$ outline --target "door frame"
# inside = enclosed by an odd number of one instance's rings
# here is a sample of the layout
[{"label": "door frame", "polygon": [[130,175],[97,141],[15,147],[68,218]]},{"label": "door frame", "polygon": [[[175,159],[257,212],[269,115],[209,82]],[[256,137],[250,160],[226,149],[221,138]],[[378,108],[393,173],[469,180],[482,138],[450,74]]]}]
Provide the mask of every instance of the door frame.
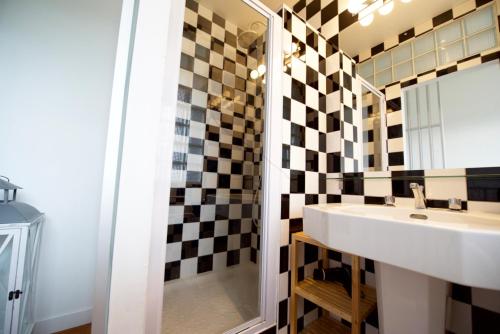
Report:
[{"label": "door frame", "polygon": [[[170,178],[179,74],[185,1],[124,0],[123,5],[111,106],[101,208],[96,296],[93,317],[92,333],[160,333],[161,329],[167,225],[170,193]],[[280,17],[257,0],[241,0],[266,16],[269,24],[268,61],[266,96],[273,97],[266,99],[265,116],[262,221],[263,225],[261,259],[261,316],[239,328],[238,332],[255,333],[276,325],[278,298],[281,181],[281,126],[282,92],[281,84],[282,66],[281,44],[282,22]]]}]

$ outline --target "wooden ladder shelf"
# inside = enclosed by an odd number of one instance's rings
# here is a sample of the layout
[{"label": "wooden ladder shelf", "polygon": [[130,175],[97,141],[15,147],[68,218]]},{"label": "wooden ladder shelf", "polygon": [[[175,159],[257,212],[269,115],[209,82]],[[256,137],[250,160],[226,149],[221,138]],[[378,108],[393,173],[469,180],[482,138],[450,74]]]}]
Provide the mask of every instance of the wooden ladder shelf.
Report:
[{"label": "wooden ladder shelf", "polygon": [[[366,285],[360,283],[360,257],[352,254],[352,298],[350,298],[344,288],[340,283],[334,282],[315,280],[311,278],[306,278],[302,281],[298,283],[298,270],[297,247],[299,242],[307,243],[319,247],[322,251],[322,262],[323,268],[328,268],[328,250],[331,249],[308,236],[302,232],[292,234],[291,269],[291,297],[290,316],[291,334],[297,334],[297,297],[299,296],[308,300],[324,309],[323,316],[309,324],[301,333],[312,334],[332,334],[337,333],[346,334],[350,333],[355,334],[361,333],[361,323],[376,307],[376,294],[375,289]],[[351,328],[330,316],[329,313],[351,323]]]}]

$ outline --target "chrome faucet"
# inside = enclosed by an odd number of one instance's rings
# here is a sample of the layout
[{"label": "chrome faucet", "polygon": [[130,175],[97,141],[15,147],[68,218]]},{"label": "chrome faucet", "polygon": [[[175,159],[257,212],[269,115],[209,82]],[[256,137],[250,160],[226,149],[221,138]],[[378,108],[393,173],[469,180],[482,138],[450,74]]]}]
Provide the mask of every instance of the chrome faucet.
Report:
[{"label": "chrome faucet", "polygon": [[415,200],[415,208],[418,209],[425,209],[426,207],[426,201],[425,196],[423,192],[424,188],[424,186],[420,185],[417,183],[410,183],[410,188],[413,192],[413,193]]}]

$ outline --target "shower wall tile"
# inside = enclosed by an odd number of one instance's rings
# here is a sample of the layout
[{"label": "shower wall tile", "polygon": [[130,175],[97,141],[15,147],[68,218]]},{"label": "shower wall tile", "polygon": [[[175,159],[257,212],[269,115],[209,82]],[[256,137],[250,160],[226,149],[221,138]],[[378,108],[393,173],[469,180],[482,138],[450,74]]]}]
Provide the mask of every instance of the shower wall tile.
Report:
[{"label": "shower wall tile", "polygon": [[187,0],[184,23],[173,160],[169,223],[167,238],[167,262],[165,266],[165,281],[186,277],[251,261],[257,262],[260,236],[252,221],[258,226],[260,219],[260,192],[262,115],[264,99],[262,77],[256,81],[248,79],[249,72],[262,63],[265,41],[262,35],[246,51],[237,44],[238,27],[192,0]]}]

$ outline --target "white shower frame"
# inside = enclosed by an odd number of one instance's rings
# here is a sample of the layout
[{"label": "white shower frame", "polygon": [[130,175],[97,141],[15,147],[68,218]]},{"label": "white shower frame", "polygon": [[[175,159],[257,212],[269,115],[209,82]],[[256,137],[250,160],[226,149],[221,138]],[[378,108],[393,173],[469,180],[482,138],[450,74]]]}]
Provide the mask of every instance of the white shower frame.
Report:
[{"label": "white shower frame", "polygon": [[[185,0],[173,1],[143,0],[124,0],[123,4],[115,68],[102,190],[96,285],[92,332],[96,334],[109,333],[160,333],[161,329],[167,225],[170,182],[177,97]],[[277,324],[280,230],[281,176],[282,52],[282,18],[257,0],[241,0],[268,19],[267,78],[264,131],[264,151],[261,253],[260,316],[225,333],[258,333]]]}]

